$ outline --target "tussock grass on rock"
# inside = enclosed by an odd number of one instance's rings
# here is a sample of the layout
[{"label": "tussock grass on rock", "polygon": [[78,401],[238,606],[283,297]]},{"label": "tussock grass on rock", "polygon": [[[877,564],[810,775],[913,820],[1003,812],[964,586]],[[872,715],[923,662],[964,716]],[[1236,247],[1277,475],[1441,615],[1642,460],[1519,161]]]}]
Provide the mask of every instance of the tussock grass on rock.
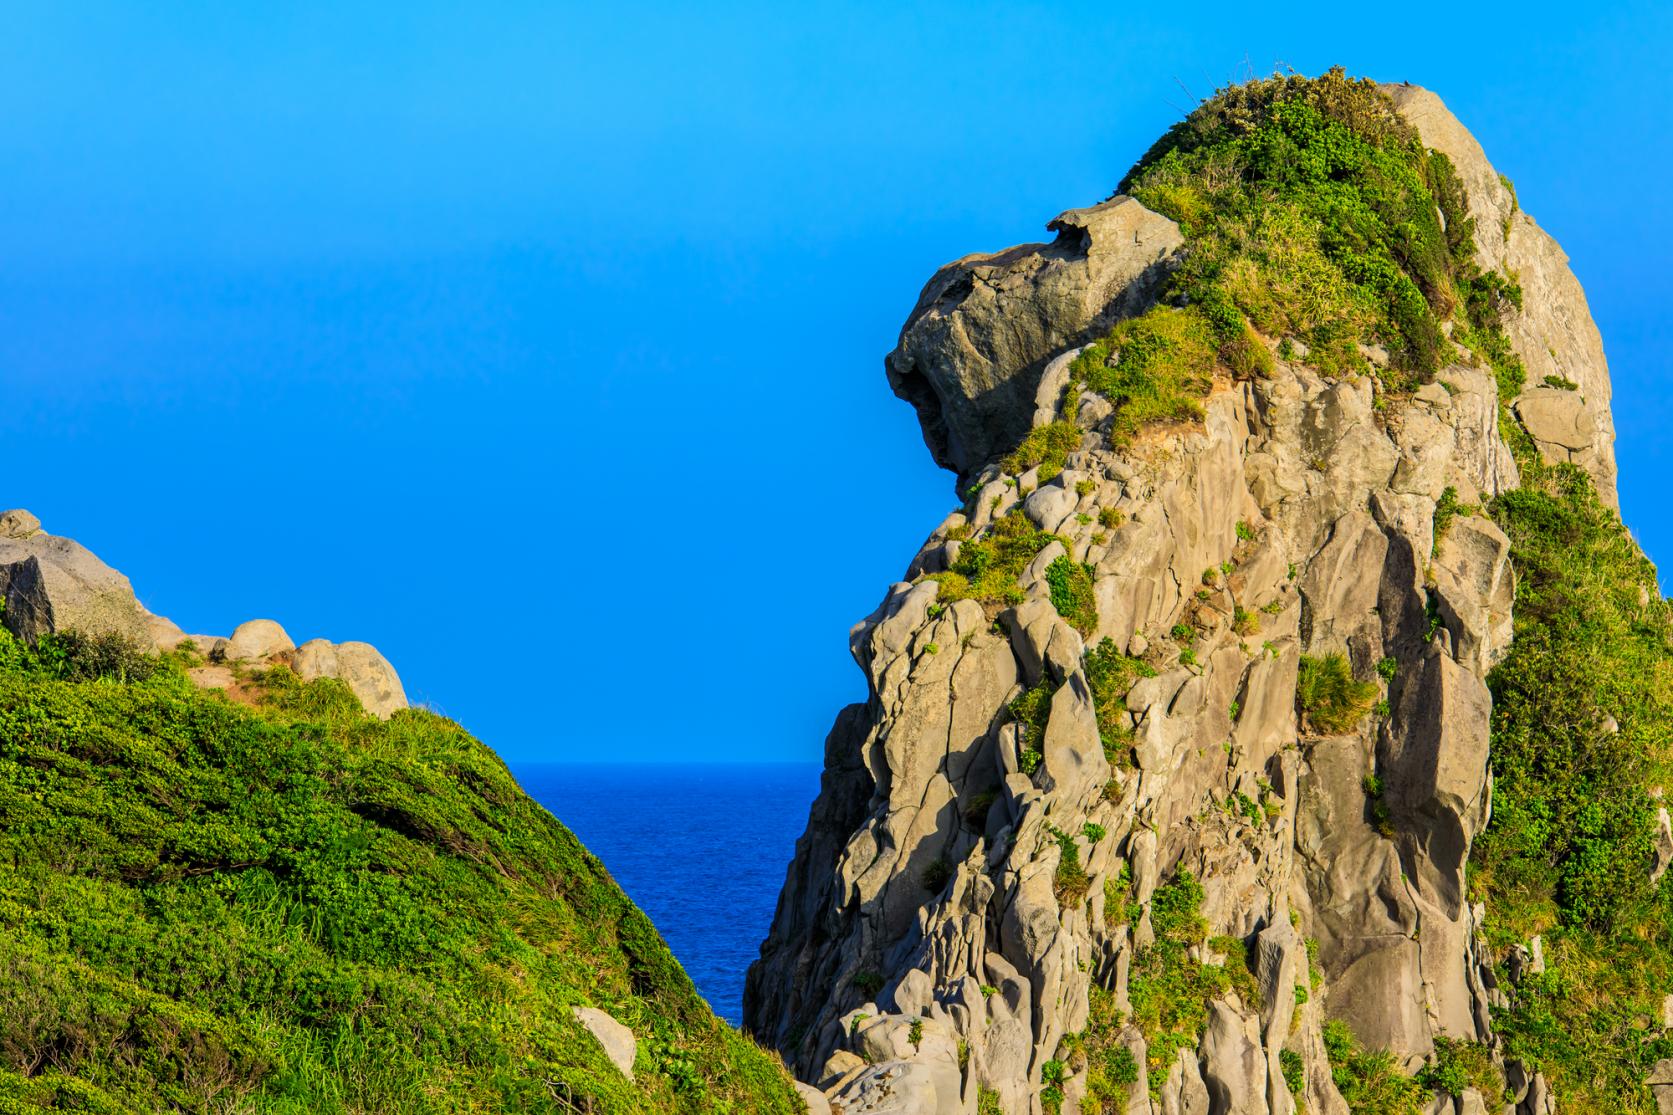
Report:
[{"label": "tussock grass on rock", "polygon": [[1321,734],[1336,735],[1353,731],[1370,711],[1377,697],[1378,689],[1374,683],[1356,681],[1346,656],[1340,652],[1332,652],[1319,657],[1302,655],[1299,664],[1297,688],[1298,705],[1308,729]]}]

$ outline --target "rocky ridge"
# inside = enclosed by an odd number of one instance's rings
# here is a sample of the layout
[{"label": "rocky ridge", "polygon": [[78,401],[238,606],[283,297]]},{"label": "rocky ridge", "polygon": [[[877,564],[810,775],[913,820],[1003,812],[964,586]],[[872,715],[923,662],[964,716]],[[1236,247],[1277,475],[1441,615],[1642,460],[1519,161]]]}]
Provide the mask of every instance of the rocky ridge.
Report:
[{"label": "rocky ridge", "polygon": [[[1198,421],[1160,424],[1130,443],[1114,434],[1112,403],[1077,380],[1075,357],[1113,323],[1149,309],[1187,253],[1179,227],[1130,198],[1120,197],[1055,219],[1056,242],[959,259],[932,278],[886,363],[891,386],[916,408],[936,461],[958,472],[967,503],[938,526],[876,610],[849,634],[869,697],[841,711],[826,742],[825,775],[746,993],[746,1025],[843,1112],[1347,1113],[1333,1070],[1343,1031],[1412,1072],[1458,1047],[1493,1049],[1492,1009],[1504,1002],[1464,878],[1472,842],[1489,820],[1489,671],[1511,644],[1515,575],[1505,532],[1471,509],[1519,485],[1517,459],[1502,435],[1500,384],[1461,348],[1425,386],[1392,401],[1370,375],[1324,376],[1307,364],[1305,347],[1269,337],[1270,375],[1216,378]],[[1432,93],[1408,85],[1382,91],[1465,183],[1480,266],[1516,275],[1525,297],[1504,326],[1529,375],[1508,408],[1545,460],[1583,467],[1608,505],[1615,502],[1608,373],[1600,339],[1562,250],[1521,209],[1476,142]],[[1155,1018],[1174,940],[1172,911],[1186,898],[1207,932],[1178,937],[1194,971],[1224,973],[1198,1029],[1177,1040]],[[1048,536],[999,605],[948,591],[962,552],[1020,530]],[[1544,1078],[1494,1053],[1516,1115],[1556,1110]],[[1027,435],[1070,424],[1076,440],[1054,468],[1005,456]],[[1296,697],[1332,674],[1332,660],[1350,667],[1346,717]],[[1433,1097],[1433,1112],[1497,1112],[1502,1100],[1476,1084]],[[1361,347],[1372,371],[1388,353]]]},{"label": "rocky ridge", "polygon": [[151,613],[138,602],[129,580],[72,539],[47,534],[36,516],[21,508],[0,513],[0,593],[5,627],[15,636],[31,644],[46,635],[73,632],[89,636],[117,636],[142,650],[168,654],[186,646],[202,660],[187,675],[202,688],[237,690],[239,670],[287,666],[304,682],[324,676],[341,680],[371,713],[383,720],[409,705],[397,672],[373,646],[359,642],[332,643],[321,638],[297,646],[277,622],[261,618],[241,624],[228,636],[188,635],[168,619]]}]

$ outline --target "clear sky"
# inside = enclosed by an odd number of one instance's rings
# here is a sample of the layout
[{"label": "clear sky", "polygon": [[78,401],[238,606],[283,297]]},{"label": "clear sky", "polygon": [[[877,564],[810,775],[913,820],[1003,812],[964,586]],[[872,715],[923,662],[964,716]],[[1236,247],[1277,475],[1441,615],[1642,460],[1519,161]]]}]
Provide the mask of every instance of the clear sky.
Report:
[{"label": "clear sky", "polygon": [[1673,19],[1662,5],[885,4],[43,3],[8,3],[0,43],[0,370],[5,506],[26,506],[130,575],[145,603],[194,631],[223,633],[251,616],[278,618],[295,637],[371,640],[397,665],[412,696],[454,716],[512,759],[815,759],[835,710],[865,693],[845,640],[955,500],[880,362],[933,268],[960,255],[1039,238],[1058,211],[1098,201],[1190,100],[1247,71],[1347,69],[1435,88],[1517,184],[1524,207],[1563,243],[1586,288],[1612,363],[1625,515],[1656,560],[1671,561],[1668,262],[1673,256],[1667,86]]}]

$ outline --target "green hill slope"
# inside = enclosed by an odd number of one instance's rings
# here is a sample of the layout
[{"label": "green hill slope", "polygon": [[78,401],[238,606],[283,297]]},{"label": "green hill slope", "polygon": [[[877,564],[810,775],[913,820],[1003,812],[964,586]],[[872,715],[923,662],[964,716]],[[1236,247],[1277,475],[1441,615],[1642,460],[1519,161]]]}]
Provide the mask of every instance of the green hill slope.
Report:
[{"label": "green hill slope", "polygon": [[[715,1018],[654,929],[573,835],[522,792],[499,759],[449,720],[417,709],[374,721],[336,681],[299,682],[282,668],[260,678],[250,706],[193,688],[179,659],[144,659],[116,643],[54,638],[28,649],[0,630],[0,1112],[60,1109],[100,1112],[802,1112],[779,1063]],[[616,1070],[570,1009],[591,1003],[631,1027],[638,1039],[635,1085]]]}]

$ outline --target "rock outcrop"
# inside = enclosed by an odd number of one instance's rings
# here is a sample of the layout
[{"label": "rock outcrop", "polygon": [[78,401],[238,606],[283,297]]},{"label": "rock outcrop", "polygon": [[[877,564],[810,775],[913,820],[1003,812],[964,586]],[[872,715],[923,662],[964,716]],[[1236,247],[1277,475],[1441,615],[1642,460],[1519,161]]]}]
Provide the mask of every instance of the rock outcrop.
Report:
[{"label": "rock outcrop", "polygon": [[998,253],[969,255],[940,269],[925,288],[896,348],[885,361],[889,382],[896,394],[916,407],[928,447],[939,465],[963,473],[1015,444],[1028,429],[1036,387],[1047,359],[1145,308],[1155,296],[1183,242],[1176,224],[1125,197],[1063,213],[1047,225],[1059,235],[1053,243],[1021,245]]},{"label": "rock outcrop", "polygon": [[397,672],[373,646],[359,642],[331,643],[317,638],[298,648],[277,622],[260,618],[240,624],[229,637],[189,636],[168,619],[152,614],[138,602],[128,579],[73,540],[45,533],[38,518],[24,509],[0,512],[0,599],[5,627],[16,637],[30,643],[50,634],[73,632],[94,636],[116,635],[147,651],[168,653],[187,643],[211,665],[188,671],[195,682],[210,688],[228,688],[236,682],[230,663],[256,669],[277,665],[289,666],[305,681],[326,677],[342,680],[370,713],[382,719],[409,705]]},{"label": "rock outcrop", "polygon": [[[1493,979],[1463,879],[1472,841],[1488,821],[1489,671],[1510,645],[1514,576],[1504,533],[1469,509],[1518,484],[1493,373],[1458,356],[1427,385],[1391,404],[1365,375],[1327,379],[1274,341],[1271,376],[1217,380],[1201,422],[1158,426],[1126,446],[1111,435],[1109,401],[1065,384],[1077,348],[1116,320],[1149,309],[1182,248],[1178,228],[1129,198],[1058,217],[1059,241],[959,260],[932,278],[886,363],[892,387],[916,407],[936,461],[959,473],[968,502],[939,526],[849,643],[868,684],[867,700],[842,710],[825,744],[825,775],[745,994],[746,1025],[843,1112],[1074,1112],[1092,1085],[1085,1049],[1095,1031],[1132,1053],[1137,1077],[1081,1111],[1345,1114],[1325,1053],[1324,1023],[1344,1021],[1360,1041],[1415,1067],[1440,1038],[1489,1042]],[[1547,457],[1581,463],[1613,500],[1612,428],[1602,343],[1560,249],[1523,213],[1469,135],[1430,92],[1388,87],[1428,144],[1451,155],[1467,185],[1483,259],[1517,269],[1527,297],[1506,328],[1528,365],[1530,386],[1513,405]],[[1157,957],[1152,898],[1185,874],[1197,880],[1211,942],[1235,937],[1247,955],[1222,957],[1227,971],[1245,968],[1260,993],[1217,997],[1196,1044],[1157,1064],[1132,1016],[1133,973]],[[1013,511],[1052,536],[1002,605],[944,597],[938,575]],[[1368,691],[1350,722],[1321,723],[1298,715],[1297,675],[1337,656]],[[1007,472],[1001,458],[1032,429],[1067,423],[1079,438],[1059,470]],[[1097,616],[1080,630],[1053,605],[1053,564],[1065,557],[1087,571]],[[1111,712],[1091,651],[1131,664]],[[1033,691],[1050,694],[1038,739],[1015,703]],[[1534,1076],[1517,1110],[1544,1110],[1544,1083]]]}]

